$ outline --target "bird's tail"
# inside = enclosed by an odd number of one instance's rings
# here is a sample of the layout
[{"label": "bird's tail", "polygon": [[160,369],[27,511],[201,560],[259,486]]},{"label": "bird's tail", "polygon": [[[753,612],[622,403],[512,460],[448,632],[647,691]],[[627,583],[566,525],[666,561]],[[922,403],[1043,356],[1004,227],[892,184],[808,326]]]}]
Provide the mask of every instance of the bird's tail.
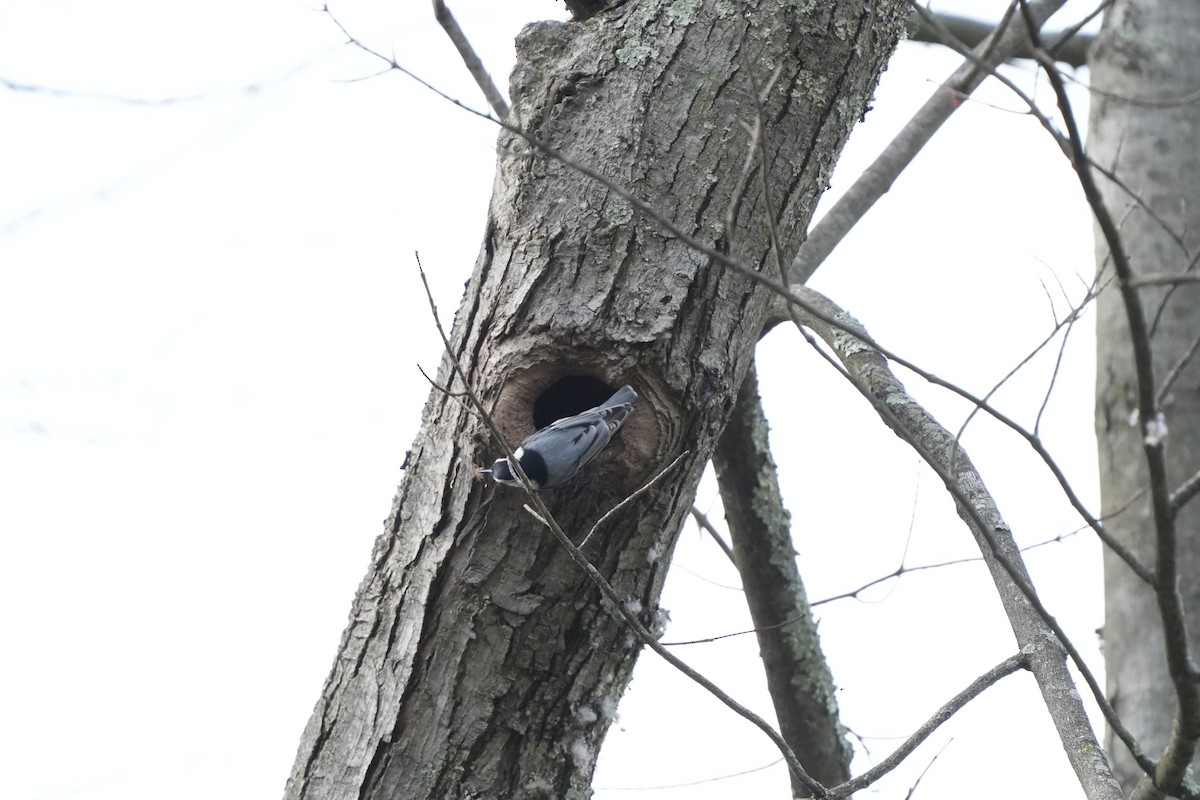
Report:
[{"label": "bird's tail", "polygon": [[637,399],[638,395],[629,385],[625,385],[615,393],[603,404],[602,408],[608,408],[621,405],[631,404]]}]

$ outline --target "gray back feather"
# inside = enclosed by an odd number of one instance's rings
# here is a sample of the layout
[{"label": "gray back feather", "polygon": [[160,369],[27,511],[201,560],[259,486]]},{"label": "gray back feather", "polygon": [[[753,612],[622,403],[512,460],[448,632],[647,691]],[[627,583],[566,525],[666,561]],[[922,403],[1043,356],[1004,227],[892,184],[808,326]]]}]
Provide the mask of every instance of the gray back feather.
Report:
[{"label": "gray back feather", "polygon": [[536,450],[545,460],[548,474],[562,477],[543,486],[547,487],[559,485],[572,477],[604,448],[632,411],[632,404],[638,394],[627,384],[616,392],[603,404],[573,416],[560,419],[531,435],[521,443],[524,450]]}]

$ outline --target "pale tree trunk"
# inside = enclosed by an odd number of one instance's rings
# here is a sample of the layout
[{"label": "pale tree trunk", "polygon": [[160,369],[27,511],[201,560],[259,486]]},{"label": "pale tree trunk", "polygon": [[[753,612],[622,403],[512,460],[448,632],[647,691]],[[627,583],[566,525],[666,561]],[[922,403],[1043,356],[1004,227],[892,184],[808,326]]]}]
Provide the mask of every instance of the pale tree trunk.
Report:
[{"label": "pale tree trunk", "polygon": [[[794,5],[629,2],[584,24],[540,23],[520,34],[509,120],[548,145],[621,185],[679,226],[672,234],[617,195],[509,132],[500,135],[496,181],[482,250],[455,321],[452,350],[511,443],[555,416],[593,404],[611,387],[630,382],[641,395],[631,419],[609,450],[574,483],[542,494],[562,526],[577,542],[602,513],[686,449],[691,452],[679,468],[602,528],[584,552],[651,627],[667,565],[699,476],[728,417],[759,334],[769,297],[760,286],[688,248],[680,232],[761,270],[775,270],[758,170],[744,176],[749,126],[756,122],[755,92],[770,85],[763,112],[771,207],[782,243],[802,234],[848,132],[863,112],[908,10],[904,2],[815,4],[808,16],[795,16]],[[433,390],[394,506],[359,590],[330,676],[304,734],[287,788],[288,798],[586,797],[597,753],[640,647],[561,546],[524,509],[522,492],[475,480],[473,465],[499,456],[499,448],[461,399]],[[455,392],[462,389],[447,361],[437,379]],[[731,230],[725,222],[736,195],[740,202]],[[734,719],[714,721],[714,731],[745,723]]]},{"label": "pale tree trunk", "polygon": [[[1099,167],[1112,171],[1128,190],[1097,176],[1133,269],[1139,277],[1198,276],[1196,259],[1200,251],[1200,106],[1194,95],[1200,87],[1200,3],[1164,0],[1118,0],[1108,12],[1091,61],[1093,87],[1089,154]],[[1160,596],[1110,551],[1105,558],[1106,618],[1103,634],[1110,700],[1149,758],[1160,759],[1175,730],[1183,744],[1172,755],[1192,760],[1188,736],[1194,742],[1200,723],[1186,698],[1181,711],[1167,659]],[[1138,384],[1125,304],[1115,282],[1100,295],[1098,313],[1097,418],[1103,512],[1110,530],[1152,569],[1159,563],[1161,526],[1153,513],[1143,425],[1136,417]],[[1169,431],[1165,443],[1167,486],[1172,492],[1200,469],[1200,360],[1192,352],[1200,335],[1200,284],[1184,282],[1143,286],[1138,293],[1150,328],[1156,392],[1160,392],[1174,369],[1181,365],[1176,382],[1159,401]],[[1200,637],[1200,508],[1193,500],[1174,517],[1180,597],[1187,614],[1184,626],[1193,648]],[[1110,735],[1109,748],[1118,777],[1128,793],[1145,776],[1124,746]],[[1097,262],[1103,278],[1114,276],[1108,245],[1097,234]]]}]

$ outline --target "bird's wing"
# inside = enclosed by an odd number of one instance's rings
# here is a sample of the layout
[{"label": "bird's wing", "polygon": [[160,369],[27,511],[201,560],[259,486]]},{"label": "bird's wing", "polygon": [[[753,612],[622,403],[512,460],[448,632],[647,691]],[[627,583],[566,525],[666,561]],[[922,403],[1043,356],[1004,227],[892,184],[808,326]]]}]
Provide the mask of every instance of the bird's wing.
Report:
[{"label": "bird's wing", "polygon": [[555,484],[565,481],[591,460],[608,444],[616,430],[620,428],[632,407],[627,403],[611,407],[594,408],[577,415],[560,419],[531,435],[521,444],[524,451],[536,450],[546,462],[549,474],[562,476]]}]

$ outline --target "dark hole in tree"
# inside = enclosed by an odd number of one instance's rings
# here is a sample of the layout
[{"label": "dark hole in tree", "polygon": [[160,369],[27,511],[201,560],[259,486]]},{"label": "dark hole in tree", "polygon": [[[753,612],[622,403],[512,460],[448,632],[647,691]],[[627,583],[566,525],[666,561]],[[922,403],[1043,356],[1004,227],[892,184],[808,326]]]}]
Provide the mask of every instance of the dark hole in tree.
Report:
[{"label": "dark hole in tree", "polygon": [[556,382],[540,395],[533,405],[534,428],[540,429],[561,418],[570,416],[599,405],[609,398],[617,389],[593,376],[579,375],[564,377]]}]

